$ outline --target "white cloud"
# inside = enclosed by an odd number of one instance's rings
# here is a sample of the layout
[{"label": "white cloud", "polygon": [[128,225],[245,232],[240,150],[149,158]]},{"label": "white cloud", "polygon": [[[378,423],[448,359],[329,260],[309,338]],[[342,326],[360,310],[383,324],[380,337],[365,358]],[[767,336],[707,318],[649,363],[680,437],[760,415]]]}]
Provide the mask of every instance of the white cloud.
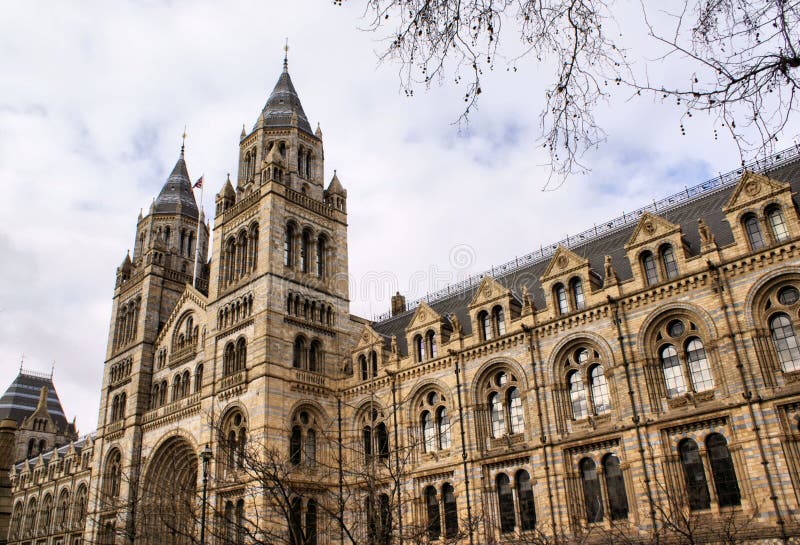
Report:
[{"label": "white cloud", "polygon": [[[235,172],[241,123],[252,126],[280,72],[284,36],[290,39],[290,71],[313,127],[320,121],[325,141],[327,179],[335,167],[348,192],[350,266],[356,280],[389,274],[395,278],[394,286],[412,297],[574,233],[737,164],[732,146],[712,140],[710,125],[701,119],[681,138],[674,109],[616,97],[597,114],[609,133],[608,143],[586,157],[594,170],[589,176],[573,178],[557,191],[541,192],[546,176],[541,152],[535,146],[541,90],[536,84],[541,70],[526,64],[516,74],[500,70],[486,75],[480,106],[463,132],[453,125],[462,107],[459,90],[445,85],[406,99],[399,90],[395,65],[377,65],[376,36],[361,31],[356,0],[339,7],[315,0],[288,2],[93,2],[80,5],[21,3],[5,5],[0,27],[0,178],[3,191],[0,212],[0,386],[11,382],[23,351],[28,365],[45,370],[56,360],[56,380],[65,409],[85,433],[95,425],[115,271],[132,242],[137,214],[156,195],[175,161],[184,124],[188,124],[187,160],[192,177],[205,173],[209,188],[205,208],[229,171]],[[353,311],[366,316],[387,310],[389,293],[365,292],[361,283],[353,294]],[[468,262],[453,269],[453,250],[468,256]]]}]

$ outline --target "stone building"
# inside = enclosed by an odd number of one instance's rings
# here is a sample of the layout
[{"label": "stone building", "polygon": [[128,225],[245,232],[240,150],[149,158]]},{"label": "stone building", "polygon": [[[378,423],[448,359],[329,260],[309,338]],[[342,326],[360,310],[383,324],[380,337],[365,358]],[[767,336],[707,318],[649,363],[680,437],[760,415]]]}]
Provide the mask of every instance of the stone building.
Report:
[{"label": "stone building", "polygon": [[[372,321],[349,315],[346,192],[336,174],[325,185],[322,131],[312,129],[285,67],[251,130],[242,130],[238,173],[216,196],[213,238],[194,200],[183,151],[149,213],[137,219],[135,252],[118,268],[97,432],[82,448],[24,461],[12,474],[14,501],[10,541],[45,544],[58,520],[42,506],[61,497],[60,479],[77,476],[61,469],[70,456],[90,457],[74,481],[89,482],[86,511],[79,510],[87,543],[191,543],[201,533],[208,543],[251,543],[254,529],[292,543],[496,543],[556,535],[581,541],[661,538],[668,543],[681,528],[700,540],[734,531],[748,539],[781,541],[800,534],[800,349],[796,337],[800,319],[800,225],[796,193],[800,184],[800,162],[795,150],[690,189],[414,303],[395,295],[390,315]],[[203,263],[193,288],[192,261],[197,243],[205,257],[210,239],[213,257]],[[281,478],[263,478],[269,467],[282,469]],[[208,446],[207,466],[198,458]]]}]

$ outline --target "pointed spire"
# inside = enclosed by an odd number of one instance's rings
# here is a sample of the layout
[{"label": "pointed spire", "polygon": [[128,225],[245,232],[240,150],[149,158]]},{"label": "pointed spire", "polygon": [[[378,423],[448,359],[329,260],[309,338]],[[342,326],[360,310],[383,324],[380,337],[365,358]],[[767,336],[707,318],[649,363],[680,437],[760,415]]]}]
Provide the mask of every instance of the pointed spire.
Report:
[{"label": "pointed spire", "polygon": [[347,192],[346,191],[339,180],[336,169],[334,170],[334,174],[332,179],[327,189],[328,194],[335,194],[339,195],[346,196]]},{"label": "pointed spire", "polygon": [[242,131],[240,137],[240,141],[246,138],[247,134],[245,126],[245,124],[243,124]]},{"label": "pointed spire", "polygon": [[140,210],[137,220],[140,221],[143,219],[143,210],[141,207]]},{"label": "pointed spire", "polygon": [[315,136],[320,139],[322,139],[323,134],[321,130],[321,128],[319,123],[318,121],[317,127],[315,132]]},{"label": "pointed spire", "polygon": [[260,126],[269,127],[287,127],[292,126],[292,115],[297,114],[297,121],[295,125],[309,135],[313,134],[312,130],[295,89],[288,71],[288,61],[285,60],[284,68],[278,80],[263,109],[255,128]]},{"label": "pointed spire", "polygon": [[193,218],[198,218],[198,210],[184,156],[185,145],[182,143],[180,155],[171,173],[155,201],[151,212],[162,214],[173,214],[178,213]]},{"label": "pointed spire", "polygon": [[218,194],[218,197],[224,197],[235,198],[235,191],[232,185],[230,178],[230,173],[228,173],[226,181]]}]

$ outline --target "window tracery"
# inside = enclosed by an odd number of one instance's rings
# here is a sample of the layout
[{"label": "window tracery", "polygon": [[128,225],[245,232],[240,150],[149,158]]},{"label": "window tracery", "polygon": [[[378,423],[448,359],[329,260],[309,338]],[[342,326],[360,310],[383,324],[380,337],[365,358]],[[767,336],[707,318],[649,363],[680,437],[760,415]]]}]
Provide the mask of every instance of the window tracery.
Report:
[{"label": "window tracery", "polygon": [[496,439],[508,435],[520,434],[524,432],[525,423],[520,388],[517,377],[506,369],[501,369],[492,373],[485,383],[483,389],[484,399],[488,401],[489,423],[489,429],[491,437]]}]

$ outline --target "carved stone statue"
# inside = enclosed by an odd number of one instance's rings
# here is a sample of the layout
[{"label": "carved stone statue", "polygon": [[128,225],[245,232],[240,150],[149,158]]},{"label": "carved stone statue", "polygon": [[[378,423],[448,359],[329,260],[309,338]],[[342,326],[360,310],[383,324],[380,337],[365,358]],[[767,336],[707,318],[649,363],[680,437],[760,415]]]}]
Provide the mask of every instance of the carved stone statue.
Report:
[{"label": "carved stone statue", "polygon": [[712,246],[716,244],[714,235],[709,226],[705,223],[703,219],[698,219],[698,229],[701,241],[701,247],[704,248]]},{"label": "carved stone statue", "polygon": [[450,314],[449,319],[452,325],[454,334],[458,336],[462,335],[462,328],[460,322],[458,318],[455,314]]},{"label": "carved stone statue", "polygon": [[604,286],[608,286],[615,285],[618,281],[616,273],[612,265],[612,259],[610,255],[606,255],[604,259],[604,273],[605,277],[604,282]]}]

